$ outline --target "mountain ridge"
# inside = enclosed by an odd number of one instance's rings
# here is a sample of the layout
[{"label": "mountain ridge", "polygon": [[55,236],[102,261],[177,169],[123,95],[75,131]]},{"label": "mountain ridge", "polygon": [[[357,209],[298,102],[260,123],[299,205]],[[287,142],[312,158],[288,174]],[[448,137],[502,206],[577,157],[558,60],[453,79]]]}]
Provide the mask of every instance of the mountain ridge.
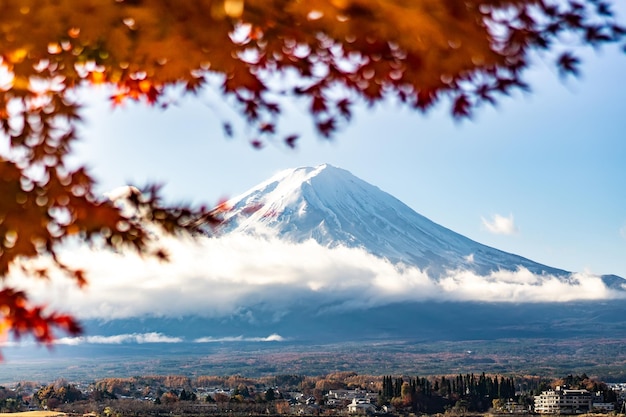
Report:
[{"label": "mountain ridge", "polygon": [[[229,201],[231,209],[224,232],[229,233],[236,231],[256,235],[277,237],[299,243],[311,238],[324,246],[333,247],[339,245],[364,248],[370,253],[389,260],[394,263],[402,263],[426,270],[436,279],[446,274],[448,270],[468,270],[481,274],[487,274],[500,270],[514,271],[520,268],[524,268],[535,274],[557,276],[565,280],[572,272],[534,262],[527,258],[481,244],[434,222],[413,210],[396,198],[346,171],[328,164],[323,164],[316,167],[303,167],[284,170]],[[626,280],[607,275],[602,278],[611,288],[621,289]]]}]

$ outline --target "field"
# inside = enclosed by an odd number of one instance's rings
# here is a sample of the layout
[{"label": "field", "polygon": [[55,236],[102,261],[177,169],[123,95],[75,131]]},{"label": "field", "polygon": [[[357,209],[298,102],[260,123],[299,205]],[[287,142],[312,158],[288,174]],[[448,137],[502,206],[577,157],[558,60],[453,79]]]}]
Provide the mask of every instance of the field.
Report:
[{"label": "field", "polygon": [[94,352],[94,347],[57,347],[51,352],[39,348],[35,357],[27,355],[25,350],[4,350],[5,359],[3,363],[0,384],[23,380],[53,381],[59,378],[86,382],[105,377],[125,377],[137,375],[244,375],[250,377],[282,374],[321,375],[336,371],[353,371],[360,374],[381,375],[443,375],[487,372],[508,375],[534,375],[546,377],[559,377],[569,374],[585,374],[597,377],[606,382],[626,382],[626,339],[588,339],[565,340],[537,339],[512,339],[457,341],[386,341],[313,345],[291,343],[230,343],[175,345],[161,344],[127,345]]}]

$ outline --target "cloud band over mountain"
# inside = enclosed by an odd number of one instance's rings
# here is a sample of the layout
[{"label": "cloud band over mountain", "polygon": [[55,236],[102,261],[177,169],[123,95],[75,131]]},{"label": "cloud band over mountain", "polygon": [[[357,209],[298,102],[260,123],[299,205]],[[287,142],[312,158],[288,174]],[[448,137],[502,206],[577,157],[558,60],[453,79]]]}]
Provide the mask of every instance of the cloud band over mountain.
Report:
[{"label": "cloud band over mountain", "polygon": [[[80,318],[107,320],[150,317],[179,318],[190,316],[227,319],[236,316],[250,323],[258,322],[260,311],[265,322],[276,323],[304,306],[315,312],[335,312],[360,310],[410,302],[564,303],[574,301],[626,299],[626,280],[615,276],[597,276],[590,273],[571,273],[483,245],[431,221],[387,193],[341,169],[326,164],[283,171],[230,201],[226,219],[217,237],[196,239],[167,236],[154,229],[155,240],[171,255],[168,263],[130,253],[117,253],[85,247],[66,247],[62,255],[62,263],[85,270],[91,284],[84,290],[78,289],[73,281],[60,277],[35,282],[19,275],[19,268],[14,268],[15,285],[29,285],[30,295],[60,311],[68,311]],[[515,231],[512,215],[495,217],[492,224],[496,231]],[[115,203],[124,205],[124,190],[117,190]],[[268,328],[266,333],[256,333],[248,336],[258,338],[276,331]],[[237,338],[240,332],[219,335]],[[216,335],[202,333],[196,339]]]},{"label": "cloud band over mountain", "polygon": [[49,282],[38,282],[14,275],[13,279],[21,285],[28,284],[37,299],[63,311],[70,311],[82,318],[112,319],[149,316],[156,317],[180,317],[191,314],[209,317],[225,317],[254,306],[264,305],[273,310],[277,316],[303,303],[323,302],[338,310],[362,309],[396,302],[436,300],[447,301],[521,302],[564,302],[578,300],[604,300],[625,298],[626,292],[607,287],[600,277],[586,273],[571,274],[568,278],[534,274],[523,268],[513,271],[502,270],[483,275],[466,270],[449,271],[441,277],[432,278],[429,271],[401,264],[394,264],[358,248],[325,247],[312,240],[301,243],[290,243],[277,239],[264,239],[236,233],[217,238],[203,238],[199,240],[164,238],[162,242],[171,254],[171,262],[161,262],[131,254],[122,254],[79,248],[64,253],[63,260],[86,271],[90,282],[85,290],[77,289],[73,282],[61,277],[55,277]]}]

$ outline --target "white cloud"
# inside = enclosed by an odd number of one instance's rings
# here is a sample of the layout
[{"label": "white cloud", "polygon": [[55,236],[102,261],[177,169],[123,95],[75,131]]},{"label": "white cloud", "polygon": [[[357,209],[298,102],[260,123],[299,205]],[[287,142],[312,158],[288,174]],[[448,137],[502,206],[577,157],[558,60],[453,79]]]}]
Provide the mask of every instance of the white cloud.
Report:
[{"label": "white cloud", "polygon": [[242,336],[232,337],[222,337],[220,338],[208,337],[200,338],[193,341],[199,343],[206,343],[229,342],[280,342],[285,341],[285,338],[277,334],[272,334],[267,337],[246,337]]},{"label": "white cloud", "polygon": [[[276,240],[269,241],[241,235],[230,235],[217,239],[185,240],[163,239],[162,243],[170,249],[171,261],[166,263],[133,255],[77,248],[63,254],[63,262],[86,270],[91,283],[82,291],[69,279],[53,276],[51,280],[34,282],[16,274],[11,278],[15,284],[24,286],[26,282],[35,300],[60,310],[72,312],[81,318],[176,317],[193,314],[209,317],[222,317],[238,314],[250,307],[262,306],[278,318],[300,303],[322,302],[336,310],[364,308],[402,301],[434,300],[531,302],[611,299],[624,297],[624,293],[607,288],[599,277],[586,273],[574,274],[567,280],[547,275],[535,275],[525,269],[514,271],[499,271],[483,276],[467,271],[451,271],[436,280],[425,271],[403,265],[396,265],[355,248],[326,248],[311,240],[300,244],[291,244]],[[142,335],[123,335],[108,339],[91,339],[90,343],[123,343],[130,340],[138,343],[175,342],[179,339],[156,334]]]},{"label": "white cloud", "polygon": [[152,332],[139,334],[138,333],[107,336],[102,336],[96,335],[92,336],[70,337],[66,337],[55,340],[55,344],[64,345],[78,345],[87,343],[90,344],[114,344],[135,343],[139,344],[152,343],[179,343],[184,340],[180,338],[167,336],[160,333]]},{"label": "white cloud", "polygon": [[513,214],[511,214],[507,217],[502,216],[498,214],[492,216],[491,220],[488,220],[483,217],[482,220],[483,226],[490,232],[494,234],[512,235],[518,232],[518,229],[514,222]]},{"label": "white cloud", "polygon": [[625,297],[606,287],[600,277],[584,273],[572,274],[569,280],[565,281],[554,276],[540,276],[532,273],[526,269],[522,268],[516,271],[498,271],[485,276],[481,276],[467,271],[456,271],[439,281],[444,291],[458,301],[470,301],[474,300],[485,301],[516,302],[566,302],[578,300],[599,300]]},{"label": "white cloud", "polygon": [[[151,332],[149,333],[140,333],[124,334],[108,336],[97,335],[91,336],[67,337],[59,338],[54,341],[54,345],[61,345],[76,346],[86,344],[115,345],[126,344],[170,343],[180,343],[185,340],[181,338],[168,336],[157,332]],[[266,337],[246,337],[242,336],[232,337],[223,337],[219,338],[209,337],[199,338],[194,340],[195,343],[243,342],[282,342],[287,339],[278,334],[274,333]],[[25,346],[31,346],[35,345],[33,341],[19,341],[11,340],[0,343],[0,347]]]}]

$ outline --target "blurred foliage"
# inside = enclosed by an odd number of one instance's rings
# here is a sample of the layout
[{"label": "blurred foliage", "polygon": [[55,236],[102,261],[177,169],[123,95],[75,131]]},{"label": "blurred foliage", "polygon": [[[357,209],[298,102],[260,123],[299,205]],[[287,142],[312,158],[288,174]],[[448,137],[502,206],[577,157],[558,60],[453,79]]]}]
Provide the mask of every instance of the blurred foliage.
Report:
[{"label": "blurred foliage", "polygon": [[[283,135],[279,125],[284,98],[305,102],[318,134],[329,138],[350,119],[355,102],[376,103],[394,96],[410,108],[426,111],[442,99],[451,103],[452,117],[467,117],[482,103],[491,103],[515,89],[527,89],[521,75],[529,66],[531,52],[542,50],[555,57],[555,64],[562,74],[577,73],[580,60],[560,42],[596,46],[608,43],[622,43],[626,32],[615,20],[610,3],[600,0],[423,0],[419,1],[335,0],[3,0],[0,4],[0,129],[3,139],[0,154],[0,277],[6,277],[13,268],[22,268],[28,277],[47,278],[51,268],[17,260],[46,256],[80,286],[86,283],[85,273],[61,262],[57,255],[60,245],[71,238],[116,250],[130,248],[165,259],[167,254],[153,245],[143,220],[153,221],[167,231],[205,231],[220,220],[216,212],[205,207],[165,207],[156,188],[130,192],[131,214],[93,192],[94,180],[84,167],[70,168],[66,162],[75,141],[80,107],[75,94],[76,87],[103,84],[112,88],[111,102],[116,106],[132,99],[167,108],[167,90],[196,93],[207,86],[219,89],[223,97],[253,129],[252,146],[262,147],[269,138],[281,137],[287,147],[295,147],[299,132]],[[54,339],[54,326],[76,335],[81,329],[73,317],[30,304],[28,294],[6,285],[0,292],[1,333],[12,332],[15,337],[30,333],[37,341],[48,343]],[[234,135],[232,122],[224,120],[224,133]]]}]

